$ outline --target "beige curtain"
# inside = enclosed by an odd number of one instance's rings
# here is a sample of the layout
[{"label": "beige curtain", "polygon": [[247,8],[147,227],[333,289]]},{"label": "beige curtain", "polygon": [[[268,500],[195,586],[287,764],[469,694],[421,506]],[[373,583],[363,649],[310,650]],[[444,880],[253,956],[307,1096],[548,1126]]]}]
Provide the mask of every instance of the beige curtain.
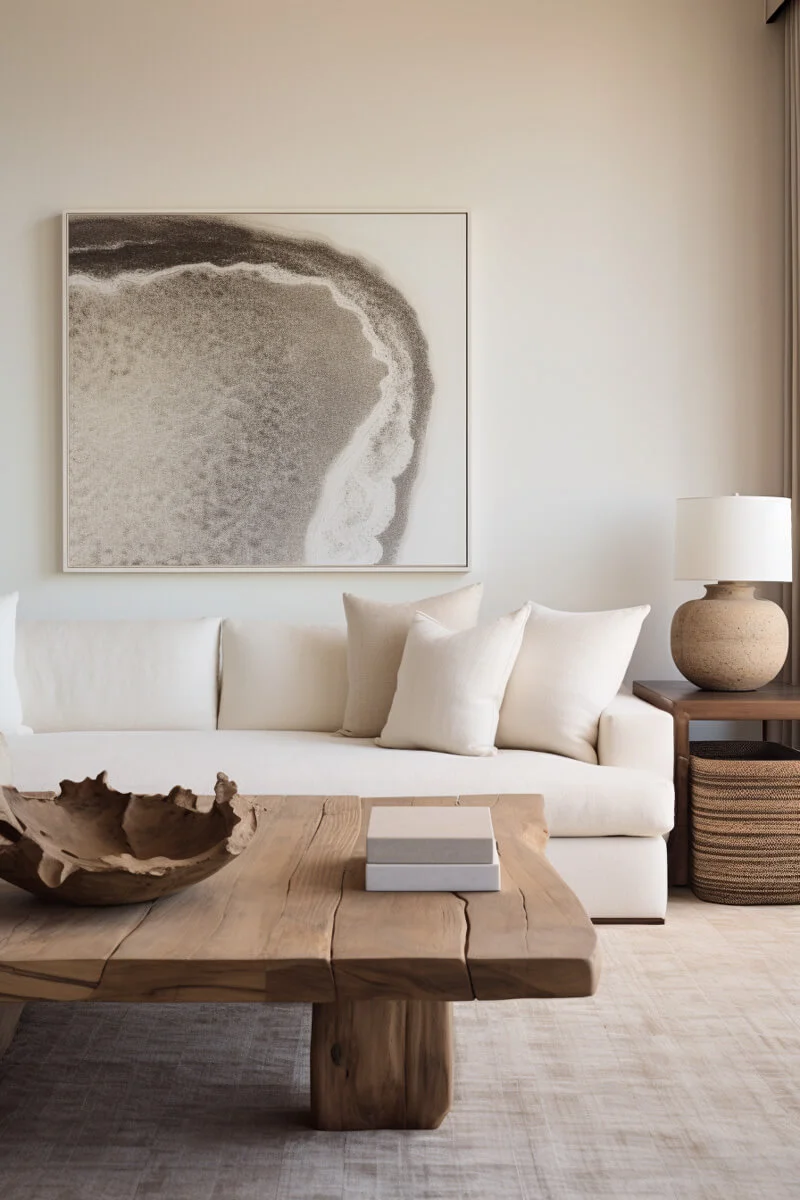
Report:
[{"label": "beige curtain", "polygon": [[[790,650],[784,674],[786,682],[800,684],[800,536],[800,0],[792,0],[785,13],[786,165],[785,249],[786,259],[785,321],[784,438],[784,494],[792,497],[794,540],[794,584],[784,586],[784,606],[789,617],[791,636]],[[784,722],[783,739],[794,745],[800,744],[800,722]]]}]

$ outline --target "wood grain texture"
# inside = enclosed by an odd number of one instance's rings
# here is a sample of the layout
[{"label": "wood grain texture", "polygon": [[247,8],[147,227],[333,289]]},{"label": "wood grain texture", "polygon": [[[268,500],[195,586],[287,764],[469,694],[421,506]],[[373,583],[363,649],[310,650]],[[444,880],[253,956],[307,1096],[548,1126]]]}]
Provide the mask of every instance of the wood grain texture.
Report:
[{"label": "wood grain texture", "polygon": [[456,797],[403,798],[364,800],[362,824],[351,860],[345,873],[341,901],[336,917],[332,953],[333,970],[337,997],[356,1000],[370,997],[463,1000],[474,998],[466,962],[466,923],[463,904],[453,893],[382,893],[365,891],[366,832],[372,804],[456,804]]},{"label": "wood grain texture", "polygon": [[501,860],[502,890],[498,893],[366,893],[363,888],[366,829],[371,802],[354,797],[259,797],[259,829],[251,844],[226,870],[188,890],[155,903],[114,909],[71,908],[44,904],[7,885],[0,885],[0,998],[132,1001],[292,1001],[322,1003],[383,999],[439,1001],[590,994],[596,986],[598,954],[595,933],[582,907],[542,854],[546,839],[541,796],[403,798],[399,803],[491,805]]},{"label": "wood grain texture", "polygon": [[299,992],[307,1001],[326,1002],[335,997],[334,977],[330,963],[334,924],[338,909],[345,877],[345,865],[349,862],[360,834],[362,818],[360,801],[354,797],[333,797],[325,800],[320,811],[319,823],[306,852],[292,876],[280,919],[273,927],[266,949],[266,980],[265,999],[275,1001],[296,1000]]},{"label": "wood grain texture", "polygon": [[462,895],[469,934],[467,956],[474,997],[483,1000],[590,995],[596,990],[599,974],[599,949],[596,934],[577,898],[565,885],[543,854],[546,837],[541,796],[506,796],[493,801],[492,814],[501,867],[501,893],[471,893]]},{"label": "wood grain texture", "polygon": [[[330,962],[331,932],[349,847],[339,834],[348,813],[354,841],[360,818],[358,798],[338,797],[324,822],[326,797],[263,798],[258,833],[248,850],[224,872],[196,888],[161,902],[115,953],[95,994],[96,999],[174,1001],[332,1000],[335,995]],[[330,867],[326,877],[314,873],[321,843],[328,849]],[[303,910],[308,916],[315,909],[314,923],[298,941],[297,933]]]},{"label": "wood grain texture", "polygon": [[14,1037],[25,1004],[21,1002],[7,1002],[0,1002],[0,1057],[5,1053]]},{"label": "wood grain texture", "polygon": [[93,998],[107,964],[117,948],[147,915],[150,905],[127,906],[121,909],[96,909],[59,906],[40,901],[3,881],[0,885],[0,999],[83,1000]]},{"label": "wood grain texture", "polygon": [[333,1131],[373,1129],[437,1129],[452,1104],[453,1051],[452,1046],[452,1005],[448,1002],[389,1000],[341,1001],[337,1004],[315,1004],[313,1008],[311,1050],[311,1121],[318,1129]]},{"label": "wood grain texture", "polygon": [[668,712],[681,711],[694,720],[733,720],[800,719],[800,686],[772,683],[751,692],[726,692],[701,690],[684,680],[668,681],[634,681],[633,694]]}]

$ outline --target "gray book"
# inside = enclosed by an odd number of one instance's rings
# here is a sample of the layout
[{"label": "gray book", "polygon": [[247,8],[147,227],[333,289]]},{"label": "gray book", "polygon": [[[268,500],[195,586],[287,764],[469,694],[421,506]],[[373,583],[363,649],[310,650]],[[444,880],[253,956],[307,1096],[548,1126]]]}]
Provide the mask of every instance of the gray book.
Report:
[{"label": "gray book", "polygon": [[500,863],[495,849],[494,861],[490,863],[366,863],[366,891],[425,892],[494,892],[500,890]]},{"label": "gray book", "polygon": [[490,807],[464,806],[376,806],[371,811],[367,837],[367,862],[377,864],[492,864],[495,856],[495,843]]}]

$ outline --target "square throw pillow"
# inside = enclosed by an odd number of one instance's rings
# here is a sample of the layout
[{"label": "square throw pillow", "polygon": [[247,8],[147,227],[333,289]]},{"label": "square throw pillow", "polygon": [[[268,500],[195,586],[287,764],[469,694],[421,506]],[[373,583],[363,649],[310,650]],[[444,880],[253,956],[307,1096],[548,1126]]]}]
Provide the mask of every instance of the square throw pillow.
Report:
[{"label": "square throw pillow", "polygon": [[425,749],[470,756],[488,756],[496,753],[495,740],[500,708],[509,677],[519,652],[530,608],[526,606],[489,624],[454,633],[421,612],[416,615],[408,635],[397,679],[397,688],[387,721],[378,741],[379,746],[403,749]]},{"label": "square throw pillow", "polygon": [[14,593],[0,597],[0,733],[17,733],[22,731],[22,706],[15,671],[16,617],[18,593]]},{"label": "square throw pillow", "polygon": [[519,656],[510,677],[500,715],[496,744],[500,747],[546,751],[590,763],[597,763],[596,747],[599,718],[619,690],[638,639],[641,627],[650,610],[649,606],[597,612],[561,612],[533,603]]},{"label": "square throw pillow", "polygon": [[373,601],[345,593],[343,598],[347,624],[347,654],[348,690],[342,734],[358,738],[377,737],[385,724],[391,707],[406,639],[416,612],[421,612],[437,620],[449,630],[458,631],[470,628],[476,624],[482,596],[482,584],[478,583],[448,593],[413,602],[395,604]]}]

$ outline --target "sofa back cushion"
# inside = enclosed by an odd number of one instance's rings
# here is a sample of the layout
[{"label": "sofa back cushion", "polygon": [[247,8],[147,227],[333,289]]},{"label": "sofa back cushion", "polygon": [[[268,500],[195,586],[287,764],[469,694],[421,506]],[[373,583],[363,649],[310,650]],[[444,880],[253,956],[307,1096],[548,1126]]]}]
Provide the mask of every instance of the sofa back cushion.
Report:
[{"label": "sofa back cushion", "polygon": [[9,785],[13,783],[13,779],[11,757],[6,741],[2,733],[0,733],[0,785]]},{"label": "sofa back cushion", "polygon": [[222,690],[219,717],[219,729],[305,730],[315,732],[335,732],[342,724],[347,693],[347,642],[344,630],[333,627],[296,626],[277,622],[250,620],[225,620],[222,629]]},{"label": "sofa back cushion", "polygon": [[189,620],[119,621],[43,621],[21,622],[17,632],[16,666],[25,723],[38,732],[94,730],[201,730],[216,728],[218,693],[220,620],[214,618]]},{"label": "sofa back cushion", "polygon": [[22,713],[21,700],[16,677],[15,665],[16,614],[18,598],[18,592],[0,597],[0,732],[16,733],[20,731],[22,726]]}]

